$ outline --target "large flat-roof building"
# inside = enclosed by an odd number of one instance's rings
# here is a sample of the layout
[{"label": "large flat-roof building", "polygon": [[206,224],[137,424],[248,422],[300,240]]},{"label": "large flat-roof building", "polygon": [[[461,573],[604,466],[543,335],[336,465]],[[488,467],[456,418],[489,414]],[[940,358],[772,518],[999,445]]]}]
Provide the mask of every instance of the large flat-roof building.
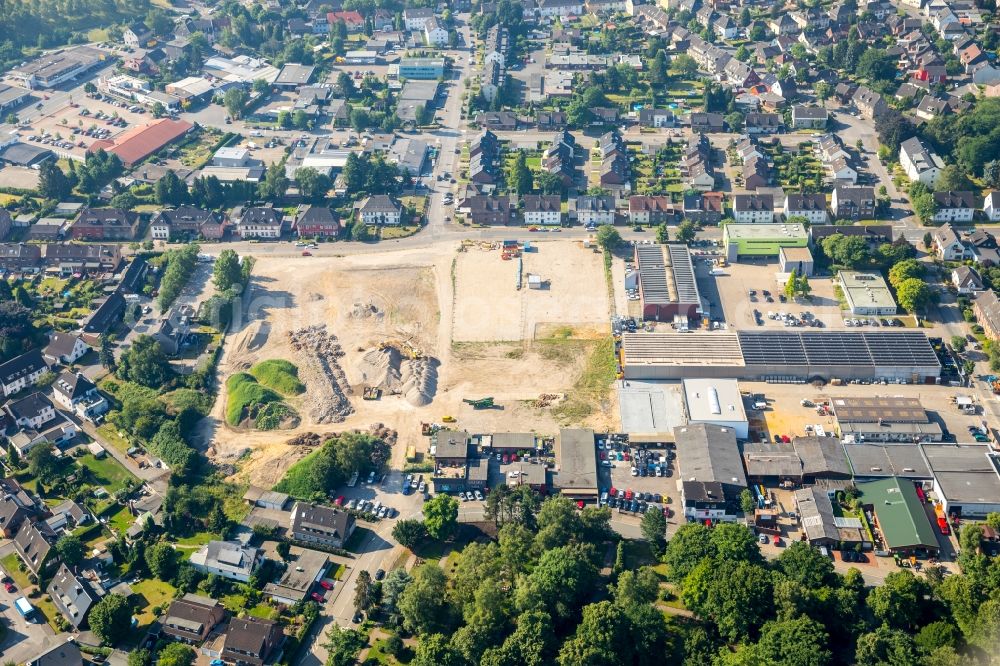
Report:
[{"label": "large flat-roof building", "polygon": [[823,480],[849,480],[852,475],[842,444],[837,438],[828,436],[797,436],[789,443],[747,443],[743,445],[743,459],[748,478],[752,481],[770,483],[816,484]]},{"label": "large flat-roof building", "polygon": [[706,423],[732,429],[738,439],[748,439],[749,425],[738,383],[733,379],[684,379],[683,385],[688,414],[688,422],[692,424]]},{"label": "large flat-roof building", "polygon": [[989,513],[1000,512],[1000,456],[986,445],[972,444],[966,445],[932,444],[920,446],[933,475],[933,489],[936,497],[941,500],[945,514],[965,519],[975,518],[982,519]]},{"label": "large flat-roof building", "polygon": [[914,445],[845,444],[844,449],[853,476],[856,480],[867,479],[880,479],[894,476],[914,480],[930,480],[932,476],[931,471],[919,447]]},{"label": "large flat-roof building", "polygon": [[943,430],[939,423],[932,421],[917,398],[872,396],[874,397],[833,397],[830,402],[841,436],[849,441],[862,442],[870,441],[892,443],[936,442],[943,439]]},{"label": "large flat-roof building", "polygon": [[806,247],[808,243],[808,234],[802,224],[766,224],[727,224],[723,230],[723,239],[724,253],[729,261],[734,262],[740,257],[778,256],[781,247]]},{"label": "large flat-roof building", "polygon": [[940,376],[941,365],[923,331],[886,332],[822,331],[761,331],[717,332],[697,331],[686,333],[625,333],[622,337],[622,367],[626,379],[732,378],[756,381],[809,381],[815,378],[866,379],[880,378],[911,383],[931,382]]},{"label": "large flat-roof building", "polygon": [[561,429],[555,441],[556,467],[552,476],[553,489],[574,500],[596,501],[598,497],[598,481],[596,443],[593,429]]},{"label": "large flat-roof building", "polygon": [[96,66],[106,58],[105,54],[94,48],[87,46],[79,46],[45,54],[9,71],[6,76],[30,89],[43,88],[52,88],[72,79]]},{"label": "large flat-roof building", "polygon": [[852,314],[864,316],[893,316],[897,314],[897,306],[892,294],[885,280],[880,274],[872,272],[848,271],[839,271],[838,276],[839,285]]},{"label": "large flat-roof building", "polygon": [[680,316],[689,320],[701,317],[701,301],[690,253],[686,245],[672,243],[664,245],[635,245],[634,257],[639,273],[638,285],[644,319],[669,322]]}]

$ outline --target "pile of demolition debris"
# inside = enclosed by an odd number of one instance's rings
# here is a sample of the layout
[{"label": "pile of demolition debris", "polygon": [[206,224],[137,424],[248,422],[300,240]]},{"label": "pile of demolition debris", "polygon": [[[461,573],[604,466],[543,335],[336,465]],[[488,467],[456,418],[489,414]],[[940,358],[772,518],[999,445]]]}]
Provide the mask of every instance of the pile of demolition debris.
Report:
[{"label": "pile of demolition debris", "polygon": [[309,415],[318,423],[339,423],[355,411],[347,396],[352,393],[338,359],[345,355],[336,337],[327,332],[325,325],[314,325],[292,331],[288,334],[292,348],[303,355],[305,362],[298,364],[305,376],[306,384],[312,388],[313,402]]}]

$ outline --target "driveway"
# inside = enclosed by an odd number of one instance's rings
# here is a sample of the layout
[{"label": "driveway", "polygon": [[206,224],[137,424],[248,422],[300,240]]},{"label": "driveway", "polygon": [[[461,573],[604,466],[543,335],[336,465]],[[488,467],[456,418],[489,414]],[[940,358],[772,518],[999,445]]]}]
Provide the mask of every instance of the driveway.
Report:
[{"label": "driveway", "polygon": [[[34,623],[26,621],[15,608],[13,600],[24,595],[25,591],[18,588],[12,595],[0,586],[0,617],[8,631],[0,645],[0,654],[5,662],[22,663],[36,655],[45,648],[62,640],[64,634],[58,635],[45,623]],[[12,542],[6,541],[0,548],[0,558],[13,552]]]}]

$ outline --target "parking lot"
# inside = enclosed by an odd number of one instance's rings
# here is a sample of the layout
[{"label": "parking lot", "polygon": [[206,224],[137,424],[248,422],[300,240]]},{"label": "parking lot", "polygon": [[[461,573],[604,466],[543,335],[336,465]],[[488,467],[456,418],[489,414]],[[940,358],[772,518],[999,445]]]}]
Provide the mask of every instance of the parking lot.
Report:
[{"label": "parking lot", "polygon": [[83,160],[87,150],[95,141],[112,138],[138,124],[144,124],[152,121],[152,116],[139,106],[135,112],[127,110],[130,105],[120,102],[81,97],[56,110],[24,127],[22,133],[29,144],[53,149],[63,155],[67,155]]},{"label": "parking lot", "polygon": [[670,505],[668,517],[672,522],[676,522],[677,497],[674,473],[675,452],[672,446],[665,448],[647,448],[643,446],[631,446],[626,443],[627,437],[623,435],[598,440],[599,486],[602,492],[608,491],[607,505],[618,514],[633,514],[639,517],[652,507],[661,509]]}]

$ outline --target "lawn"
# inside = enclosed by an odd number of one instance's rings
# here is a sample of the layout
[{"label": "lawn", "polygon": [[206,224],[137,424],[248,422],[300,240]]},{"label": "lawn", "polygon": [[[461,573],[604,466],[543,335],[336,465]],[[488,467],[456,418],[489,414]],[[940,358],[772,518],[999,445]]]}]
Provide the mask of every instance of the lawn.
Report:
[{"label": "lawn", "polygon": [[250,368],[249,373],[262,385],[287,396],[302,394],[306,388],[298,378],[298,369],[294,364],[282,359],[268,359]]},{"label": "lawn", "polygon": [[435,539],[427,542],[414,549],[414,553],[420,558],[429,562],[438,562],[441,558],[445,556],[445,552],[448,547],[447,545]]},{"label": "lawn", "polygon": [[122,489],[130,482],[139,482],[137,478],[111,455],[107,454],[101,459],[95,458],[93,454],[89,453],[77,459],[78,464],[88,469],[95,482],[103,486],[109,494],[113,495],[118,491]]},{"label": "lawn", "polygon": [[6,572],[15,582],[18,587],[22,590],[31,586],[27,573],[20,571],[19,567],[20,561],[16,553],[11,553],[0,560],[0,564]]},{"label": "lawn", "polygon": [[152,609],[157,606],[164,607],[174,598],[176,589],[168,583],[155,579],[146,579],[134,584],[131,587],[136,596],[139,597],[137,606],[140,609],[136,616],[139,624],[139,631],[135,632],[138,636],[150,624],[156,619]]},{"label": "lawn", "polygon": [[[367,654],[365,664],[373,663],[389,665],[401,664],[405,664],[410,662],[400,660],[386,652],[386,639],[376,639],[372,644]],[[410,652],[408,649],[403,652]]]},{"label": "lawn", "polygon": [[125,454],[131,446],[126,439],[118,435],[116,427],[110,423],[105,423],[97,428],[98,432],[105,441],[122,453]]},{"label": "lawn", "polygon": [[124,534],[134,522],[134,518],[126,506],[118,506],[117,510],[113,507],[106,511],[103,517],[107,519],[107,525],[115,530],[120,534]]},{"label": "lawn", "polygon": [[225,608],[232,613],[237,614],[246,608],[246,596],[235,594],[230,594],[222,597],[220,601]]},{"label": "lawn", "polygon": [[411,236],[417,233],[422,228],[419,226],[392,226],[390,227],[382,227],[380,231],[380,238],[383,240],[389,240],[403,238]]},{"label": "lawn", "polygon": [[217,538],[217,534],[210,532],[199,532],[189,537],[186,537],[176,540],[176,545],[180,546],[195,547],[199,547],[206,544],[210,541]]},{"label": "lawn", "polygon": [[281,613],[275,608],[263,602],[248,610],[249,616],[266,619],[277,620]]}]

